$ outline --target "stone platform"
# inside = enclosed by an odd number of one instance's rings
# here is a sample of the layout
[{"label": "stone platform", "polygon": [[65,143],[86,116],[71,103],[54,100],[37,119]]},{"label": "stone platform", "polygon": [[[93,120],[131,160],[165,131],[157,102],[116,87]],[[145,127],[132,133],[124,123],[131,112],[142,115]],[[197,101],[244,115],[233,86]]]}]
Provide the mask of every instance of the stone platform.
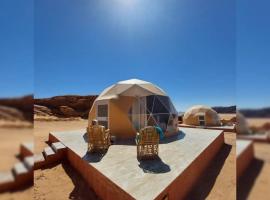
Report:
[{"label": "stone platform", "polygon": [[266,134],[262,134],[246,135],[237,135],[237,138],[243,140],[250,140],[255,142],[259,142],[270,143],[270,134],[264,133]]},{"label": "stone platform", "polygon": [[254,158],[254,152],[253,141],[245,140],[241,140],[237,139],[236,144],[237,165],[237,177],[239,178],[247,168],[251,162]]},{"label": "stone platform", "polygon": [[143,200],[162,199],[169,197],[170,200],[183,198],[192,188],[212,159],[220,149],[224,143],[223,131],[193,128],[181,128],[178,135],[164,139],[159,146],[159,159],[147,161],[138,161],[137,158],[136,146],[133,140],[129,141],[116,141],[114,145],[111,145],[109,149],[105,155],[97,154],[87,154],[87,137],[85,130],[81,130],[65,132],[51,132],[49,135],[49,142],[55,142],[59,141],[67,147],[67,157],[70,163],[83,177],[101,199],[116,199],[120,200],[135,199]]},{"label": "stone platform", "polygon": [[191,125],[183,124],[184,123],[178,125],[179,127],[190,128],[198,128],[203,129],[218,130],[222,130],[228,132],[235,132],[235,125],[231,125],[215,126],[199,126]]}]

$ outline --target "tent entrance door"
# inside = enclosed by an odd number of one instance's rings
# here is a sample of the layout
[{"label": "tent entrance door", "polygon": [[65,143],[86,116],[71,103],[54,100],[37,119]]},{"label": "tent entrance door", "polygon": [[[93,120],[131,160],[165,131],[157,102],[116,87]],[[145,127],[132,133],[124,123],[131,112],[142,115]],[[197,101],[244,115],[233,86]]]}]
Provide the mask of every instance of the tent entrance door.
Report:
[{"label": "tent entrance door", "polygon": [[108,104],[106,103],[101,103],[97,105],[97,114],[96,118],[98,121],[99,125],[101,125],[105,127],[107,130],[109,125],[108,118]]},{"label": "tent entrance door", "polygon": [[146,98],[144,97],[137,97],[132,106],[132,123],[136,131],[138,131],[142,128],[144,128],[147,124],[146,106]]}]

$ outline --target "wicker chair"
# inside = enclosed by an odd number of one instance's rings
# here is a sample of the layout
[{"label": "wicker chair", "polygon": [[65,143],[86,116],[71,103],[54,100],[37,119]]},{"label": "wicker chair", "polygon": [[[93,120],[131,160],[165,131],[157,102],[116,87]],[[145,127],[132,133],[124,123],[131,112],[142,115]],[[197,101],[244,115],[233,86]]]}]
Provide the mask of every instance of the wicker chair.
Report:
[{"label": "wicker chair", "polygon": [[137,156],[139,160],[144,159],[152,159],[158,157],[159,136],[155,127],[149,126],[140,130],[140,133],[137,133],[136,137],[137,151]]},{"label": "wicker chair", "polygon": [[108,128],[106,131],[104,126],[96,125],[94,125],[87,128],[88,138],[88,152],[98,152],[102,151],[102,152],[106,151],[109,147],[111,143],[110,142],[110,132]]}]

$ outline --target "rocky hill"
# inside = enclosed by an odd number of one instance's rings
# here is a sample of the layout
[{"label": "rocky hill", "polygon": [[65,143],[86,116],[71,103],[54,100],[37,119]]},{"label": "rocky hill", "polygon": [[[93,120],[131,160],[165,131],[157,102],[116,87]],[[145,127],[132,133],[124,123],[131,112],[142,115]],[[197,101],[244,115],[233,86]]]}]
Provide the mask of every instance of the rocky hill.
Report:
[{"label": "rocky hill", "polygon": [[64,96],[57,96],[49,98],[35,99],[34,100],[34,112],[35,116],[45,116],[43,117],[50,116],[60,118],[71,118],[78,117],[86,119],[88,116],[89,111],[94,101],[97,97],[97,95],[80,96],[78,95],[66,95]]},{"label": "rocky hill", "polygon": [[229,114],[233,113],[236,113],[236,106],[232,106],[224,107],[219,106],[215,107],[212,107],[212,109],[213,109],[218,113],[229,113],[227,114],[231,113]]},{"label": "rocky hill", "polygon": [[24,120],[24,117],[22,112],[17,109],[10,107],[4,106],[0,106],[0,120],[13,121],[20,120]]},{"label": "rocky hill", "polygon": [[33,119],[33,98],[32,94],[27,96],[15,98],[4,98],[0,99],[0,117],[1,119],[14,121],[15,120],[23,120],[32,121]]},{"label": "rocky hill", "polygon": [[255,118],[270,118],[270,107],[266,107],[268,108],[252,109],[242,109],[238,110],[246,117]]}]

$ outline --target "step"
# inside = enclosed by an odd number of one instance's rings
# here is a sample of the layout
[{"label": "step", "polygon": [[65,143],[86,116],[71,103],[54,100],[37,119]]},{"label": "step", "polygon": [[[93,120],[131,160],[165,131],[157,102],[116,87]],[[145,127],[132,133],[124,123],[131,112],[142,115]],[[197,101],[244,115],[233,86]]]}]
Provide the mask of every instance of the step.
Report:
[{"label": "step", "polygon": [[34,156],[28,156],[26,157],[25,157],[23,161],[25,166],[26,166],[28,170],[32,170],[34,165]]},{"label": "step", "polygon": [[0,192],[10,189],[14,186],[15,182],[15,179],[13,174],[12,171],[3,171],[5,172],[0,172]]},{"label": "step", "polygon": [[12,169],[12,171],[15,177],[20,176],[21,176],[28,173],[29,171],[26,166],[25,166],[23,162],[18,162],[20,163],[16,163]]},{"label": "step", "polygon": [[50,157],[54,157],[55,155],[55,153],[53,149],[49,146],[45,148],[44,148],[43,152],[45,159],[49,159]]},{"label": "step", "polygon": [[12,172],[10,171],[6,171],[4,172],[0,172],[0,187],[2,184],[11,183],[15,181],[15,179]]},{"label": "step", "polygon": [[61,142],[55,142],[57,143],[52,143],[51,148],[52,146],[52,148],[56,153],[61,152],[62,152],[66,149],[66,145],[65,147]]},{"label": "step", "polygon": [[43,153],[38,153],[40,154],[34,154],[34,169],[38,169],[44,166],[46,163]]},{"label": "step", "polygon": [[17,188],[19,187],[29,185],[27,184],[33,185],[33,177],[34,175],[33,170],[29,170],[25,164],[26,163],[20,162],[18,163],[16,163],[12,169],[13,176],[15,177],[15,187]]},{"label": "step", "polygon": [[34,151],[34,146],[33,142],[25,142],[21,144],[20,147],[20,154],[23,160],[24,157],[31,156],[35,153],[33,153]]},{"label": "step", "polygon": [[35,163],[40,163],[45,161],[45,159],[42,153],[38,153],[40,154],[35,154],[34,157],[34,163],[37,164]]}]

